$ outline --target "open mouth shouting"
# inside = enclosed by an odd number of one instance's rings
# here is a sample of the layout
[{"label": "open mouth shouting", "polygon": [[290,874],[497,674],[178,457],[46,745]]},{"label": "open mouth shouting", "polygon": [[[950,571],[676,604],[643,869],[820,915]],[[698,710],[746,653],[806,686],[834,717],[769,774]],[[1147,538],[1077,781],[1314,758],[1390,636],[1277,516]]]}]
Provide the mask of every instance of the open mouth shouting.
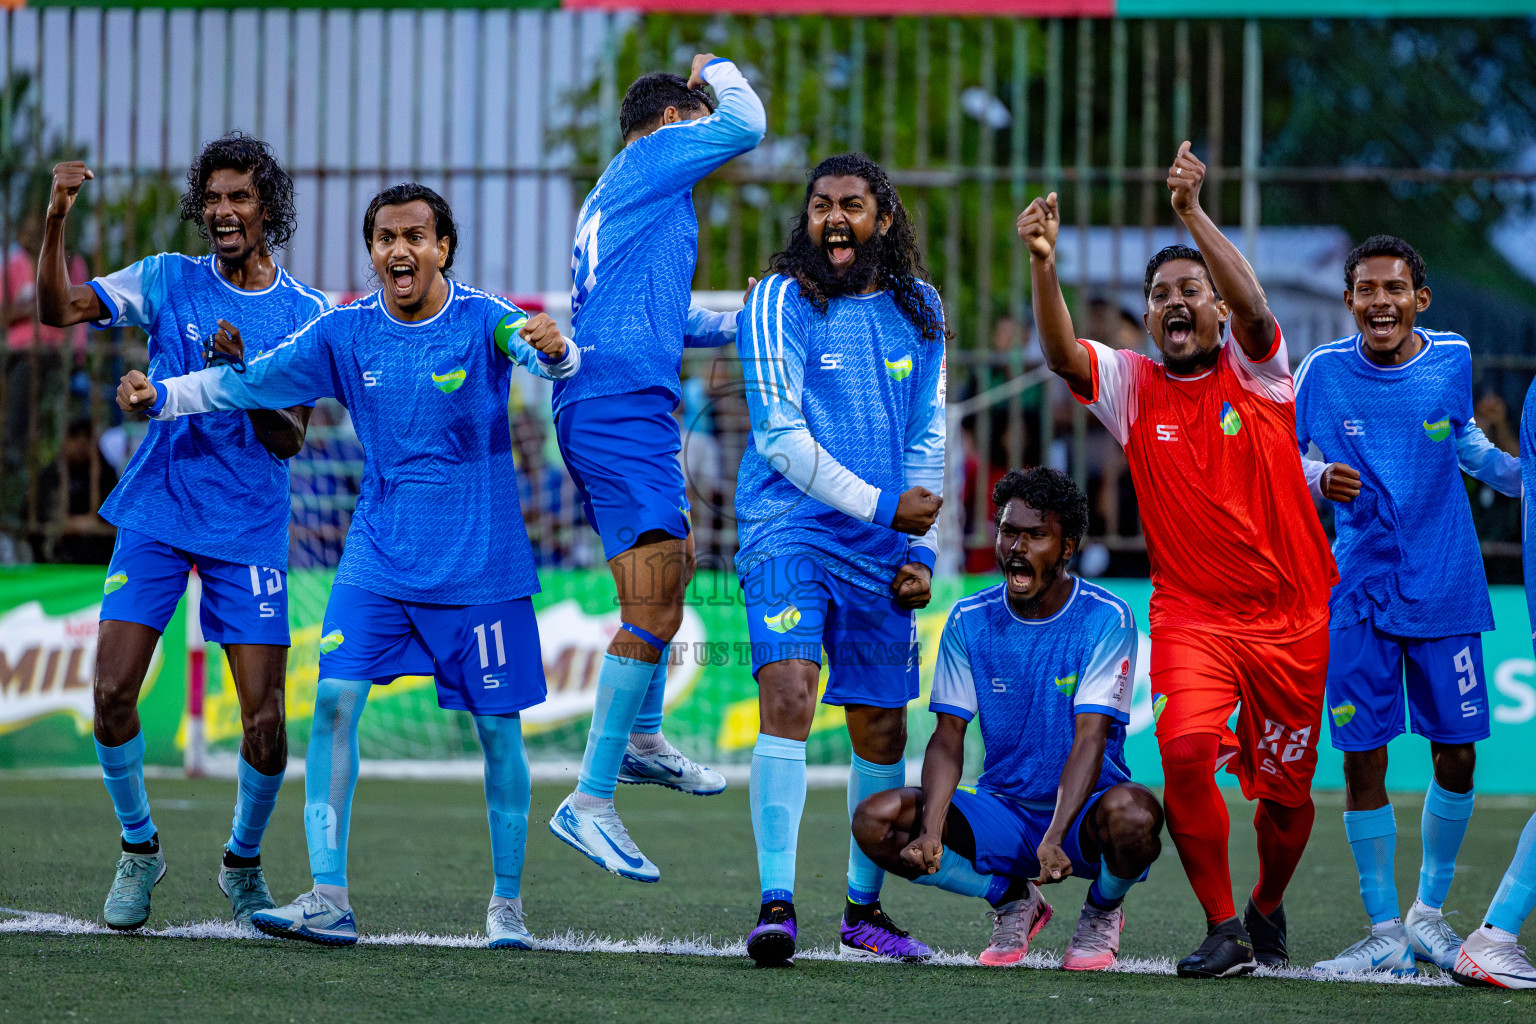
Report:
[{"label": "open mouth shouting", "polygon": [[216,223],[212,230],[214,243],[221,249],[227,251],[234,249],[243,241],[244,235],[243,225],[238,222],[231,223]]},{"label": "open mouth shouting", "polygon": [[857,256],[857,244],[851,231],[846,228],[829,228],[823,236],[822,246],[833,268],[840,273],[850,268]]},{"label": "open mouth shouting", "polygon": [[1366,327],[1368,335],[1372,338],[1378,340],[1388,340],[1396,330],[1399,323],[1399,319],[1395,312],[1373,312],[1366,318]]},{"label": "open mouth shouting", "polygon": [[1166,343],[1176,345],[1183,344],[1193,336],[1194,322],[1186,310],[1171,310],[1163,316],[1164,339]]},{"label": "open mouth shouting", "polygon": [[387,266],[391,287],[395,295],[402,299],[408,297],[413,291],[415,280],[415,268],[411,262],[404,260],[392,260]]},{"label": "open mouth shouting", "polygon": [[1030,563],[1023,559],[1011,558],[1004,563],[1004,568],[1008,589],[1015,594],[1026,594],[1034,584],[1036,577],[1034,571]]}]

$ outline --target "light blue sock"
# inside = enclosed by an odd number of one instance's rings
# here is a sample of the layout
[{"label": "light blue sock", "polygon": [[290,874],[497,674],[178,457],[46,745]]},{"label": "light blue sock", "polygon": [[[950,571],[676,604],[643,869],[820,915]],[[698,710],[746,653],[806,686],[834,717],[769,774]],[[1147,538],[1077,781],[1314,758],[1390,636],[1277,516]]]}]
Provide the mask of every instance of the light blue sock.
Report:
[{"label": "light blue sock", "polygon": [[226,848],[241,858],[259,856],[262,837],[270,819],[285,773],[281,771],[274,775],[266,775],[251,766],[241,754],[237,760],[237,800],[230,838]]},{"label": "light blue sock", "polygon": [[484,785],[490,833],[494,876],[493,896],[507,899],[519,897],[526,846],[528,818],[531,799],[531,773],[522,737],[520,717],[515,713],[507,716],[474,715],[475,723],[485,757]]},{"label": "light blue sock", "polygon": [[945,846],[942,853],[939,870],[932,874],[919,875],[914,881],[918,884],[933,886],[949,892],[967,896],[982,898],[995,905],[1009,887],[1009,879],[1003,876],[980,873],[972,861]]},{"label": "light blue sock", "polygon": [[[847,791],[847,800],[850,823],[856,809],[863,799],[880,792],[901,787],[905,785],[905,761],[885,765],[872,763],[853,754]],[[867,904],[876,902],[879,898],[884,872],[865,855],[850,834],[850,849],[847,878],[848,884],[848,899],[854,903]]]},{"label": "light blue sock", "polygon": [[144,843],[154,837],[157,831],[151,816],[143,774],[144,739],[141,731],[121,746],[109,747],[96,741],[96,749],[105,784],[121,827],[123,840],[130,843]]},{"label": "light blue sock", "polygon": [[761,887],[764,902],[771,898],[791,901],[795,882],[797,839],[806,797],[806,742],[760,734],[754,748],[750,771],[749,802],[756,845]]},{"label": "light blue sock", "polygon": [[1421,827],[1423,855],[1417,898],[1426,905],[1438,909],[1444,905],[1455,871],[1455,862],[1464,838],[1473,810],[1475,791],[1459,794],[1445,790],[1432,780],[1425,798]]},{"label": "light blue sock", "polygon": [[606,654],[600,674],[593,716],[576,790],[593,798],[612,799],[616,787],[618,774],[630,733],[657,667],[652,663]]},{"label": "light blue sock", "polygon": [[632,731],[640,733],[659,733],[662,727],[666,677],[669,664],[668,655],[671,649],[670,645],[662,653],[661,659],[656,666],[648,685],[646,693],[634,722]]},{"label": "light blue sock", "polygon": [[1524,828],[1518,843],[1516,853],[1499,886],[1485,918],[1485,923],[1517,935],[1525,922],[1536,908],[1536,815],[1532,815]]},{"label": "light blue sock", "polygon": [[1129,891],[1139,879],[1134,878],[1128,879],[1119,877],[1111,872],[1106,862],[1101,857],[1101,862],[1099,874],[1090,885],[1088,899],[1097,907],[1108,910],[1120,905]]},{"label": "light blue sock", "polygon": [[1396,830],[1394,811],[1390,803],[1381,808],[1367,811],[1345,811],[1343,815],[1346,834],[1357,868],[1361,897],[1372,924],[1379,924],[1400,916],[1394,873]]},{"label": "light blue sock", "polygon": [[359,769],[358,724],[372,684],[368,681],[325,678],[318,682],[312,729],[306,753],[305,798],[304,822],[312,875],[316,884],[346,887],[347,844],[350,826],[350,812]]}]

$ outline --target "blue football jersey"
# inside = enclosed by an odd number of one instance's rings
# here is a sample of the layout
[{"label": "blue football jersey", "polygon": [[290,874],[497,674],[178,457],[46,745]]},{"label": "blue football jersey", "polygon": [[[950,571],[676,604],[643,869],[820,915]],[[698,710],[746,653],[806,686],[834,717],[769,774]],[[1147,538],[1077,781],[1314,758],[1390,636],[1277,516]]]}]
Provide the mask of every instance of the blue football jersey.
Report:
[{"label": "blue football jersey", "polygon": [[1076,714],[1097,713],[1113,718],[1096,790],[1130,779],[1124,756],[1125,727],[1129,720],[1139,636],[1133,613],[1125,602],[1092,583],[1075,578],[1073,593],[1061,610],[1047,620],[1020,619],[1008,605],[1005,583],[988,588],[957,601],[942,632],[929,710],[979,722],[985,750],[980,786],[1025,802],[1053,804],[1076,734]]},{"label": "blue football jersey", "polygon": [[349,409],[364,452],[364,474],[336,580],[394,599],[457,605],[492,603],[531,595],[539,590],[531,549],[521,516],[507,405],[513,361],[540,376],[558,380],[578,370],[580,351],[572,344],[561,363],[548,364],[512,330],[527,314],[502,299],[451,280],[444,308],[427,321],[403,322],[390,315],[379,293],[320,315],[271,352],[250,361],[243,376],[223,366],[156,383],[165,388],[154,414],[171,418],[214,409],[284,406],[333,395]]},{"label": "blue football jersey", "polygon": [[1536,493],[1536,380],[1527,393],[1521,416],[1519,429],[1523,488],[1522,513],[1522,558],[1529,616],[1531,621],[1533,646],[1536,646],[1536,547],[1532,546],[1536,538],[1536,503],[1531,499]]},{"label": "blue football jersey", "polygon": [[[288,565],[289,466],[263,448],[245,411],[228,411],[194,420],[149,423],[147,433],[101,510],[102,518],[178,549],[231,562],[282,569]],[[329,305],[323,294],[296,281],[279,266],[273,284],[260,291],[241,290],[222,277],[212,255],[197,257],[165,252],[90,282],[109,315],[95,327],[136,326],[149,333],[149,378],[156,379],[190,373],[204,367],[204,341],[219,331],[219,319],[239,327],[247,360],[272,348]]]},{"label": "blue football jersey", "polygon": [[719,58],[703,69],[703,78],[716,90],[719,108],[708,117],[666,125],[630,143],[609,163],[579,212],[572,256],[572,336],[583,352],[584,368],[580,376],[554,384],[554,412],[577,400],[663,388],[680,399],[679,371],[686,336],[690,331],[690,296],[696,261],[698,228],[691,189],[698,181],[734,157],[755,147],[767,130],[763,105],[733,62]]},{"label": "blue football jersey", "polygon": [[1361,493],[1351,502],[1335,503],[1335,556],[1340,576],[1331,598],[1331,628],[1340,629],[1368,619],[1384,632],[1410,638],[1433,638],[1489,631],[1494,626],[1481,554],[1461,470],[1518,494],[1519,461],[1491,446],[1472,417],[1472,366],[1468,342],[1457,334],[1416,329],[1424,345],[1418,355],[1399,366],[1381,366],[1365,357],[1358,334],[1317,348],[1302,363],[1296,375],[1296,430],[1303,453],[1314,442],[1328,462],[1344,462],[1361,472]]},{"label": "blue football jersey", "polygon": [[[945,351],[943,339],[926,340],[886,292],[833,298],[825,314],[818,313],[793,279],[771,274],[753,290],[737,339],[752,430],[739,470],[735,500],[739,545],[736,570],[743,577],[763,559],[795,554],[810,556],[839,579],[884,594],[897,568],[912,560],[934,565],[938,523],[919,539],[890,528],[900,493],[917,485],[942,495],[945,435]],[[925,298],[943,319],[940,299],[932,286],[919,282]]]}]

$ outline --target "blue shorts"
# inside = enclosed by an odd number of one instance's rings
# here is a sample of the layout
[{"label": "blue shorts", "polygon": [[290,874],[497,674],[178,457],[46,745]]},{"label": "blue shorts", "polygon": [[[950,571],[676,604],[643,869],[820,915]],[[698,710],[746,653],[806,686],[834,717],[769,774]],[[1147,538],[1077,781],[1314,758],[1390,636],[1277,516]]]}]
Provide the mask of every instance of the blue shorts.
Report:
[{"label": "blue shorts", "polygon": [[119,528],[105,584],[100,619],[144,624],[162,634],[186,588],[189,570],[196,567],[202,588],[200,619],[204,639],[224,645],[235,644],[290,646],[286,573],[283,569],[233,563],[194,554],[170,546],[131,529]]},{"label": "blue shorts", "polygon": [[891,708],[905,706],[919,694],[918,651],[915,614],[897,606],[891,595],[873,593],[834,576],[811,557],[799,554],[771,558],[753,567],[742,581],[751,645],[754,676],[767,664],[794,658],[821,663],[825,648],[830,679],[822,702],[833,705],[865,705]]},{"label": "blue shorts", "polygon": [[440,708],[490,715],[512,714],[545,701],[546,687],[537,624],[529,597],[492,604],[463,606],[412,602],[381,596],[354,585],[337,583],[332,589],[324,617],[318,677],[388,683],[403,675],[434,675]]},{"label": "blue shorts", "polygon": [[672,412],[677,402],[665,389],[651,389],[641,392],[588,399],[569,404],[557,416],[556,435],[566,468],[578,489],[587,520],[600,537],[608,561],[635,546],[640,536],[656,529],[676,538],[686,538],[690,532],[689,505],[680,459],[681,430]]},{"label": "blue shorts", "polygon": [[[972,829],[976,846],[975,863],[979,871],[1013,878],[1038,878],[1040,871],[1037,849],[1054,815],[1054,805],[1033,809],[1014,799],[982,788],[963,786],[956,789],[951,806],[963,816]],[[1110,787],[1093,792],[1067,831],[1062,847],[1071,862],[1074,876],[1086,879],[1097,878],[1101,868],[1100,859],[1088,860],[1082,848],[1080,832],[1084,822]],[[1148,877],[1144,871],[1139,881]]]},{"label": "blue shorts", "polygon": [[1431,639],[1402,638],[1380,631],[1371,621],[1363,620],[1351,626],[1331,631],[1327,684],[1327,700],[1333,746],[1346,752],[1379,749],[1404,731],[1404,694],[1406,690],[1413,732],[1439,743],[1462,744],[1489,738],[1491,727],[1480,634]]}]

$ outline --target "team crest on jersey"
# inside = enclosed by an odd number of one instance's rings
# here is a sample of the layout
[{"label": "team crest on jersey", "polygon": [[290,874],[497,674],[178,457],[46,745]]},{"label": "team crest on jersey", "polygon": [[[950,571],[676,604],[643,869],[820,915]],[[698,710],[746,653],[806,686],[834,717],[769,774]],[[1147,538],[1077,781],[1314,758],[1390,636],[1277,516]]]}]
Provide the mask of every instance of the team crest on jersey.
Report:
[{"label": "team crest on jersey", "polygon": [[445,394],[450,394],[462,386],[466,378],[468,372],[460,365],[433,372],[431,378],[435,386]]},{"label": "team crest on jersey", "polygon": [[127,583],[129,578],[127,574],[122,572],[118,572],[107,577],[104,583],[103,593],[105,595],[113,593]]},{"label": "team crest on jersey", "polygon": [[1224,403],[1222,409],[1220,423],[1224,434],[1228,436],[1236,435],[1242,429],[1242,422],[1236,410],[1228,403]]},{"label": "team crest on jersey", "polygon": [[320,649],[322,653],[329,653],[341,646],[344,641],[343,633],[339,630],[334,630],[321,637],[320,644]]},{"label": "team crest on jersey", "polygon": [[1060,694],[1067,696],[1071,696],[1074,694],[1078,684],[1078,673],[1073,674],[1055,679],[1054,684]]},{"label": "team crest on jersey", "polygon": [[797,607],[790,605],[779,613],[772,615],[765,615],[762,620],[771,629],[780,633],[786,633],[794,629],[799,623],[801,619],[801,613]]},{"label": "team crest on jersey", "polygon": [[1342,727],[1348,724],[1356,714],[1357,708],[1352,704],[1347,702],[1329,709],[1335,726]]},{"label": "team crest on jersey", "polygon": [[1433,421],[1427,419],[1423,421],[1423,428],[1430,439],[1437,442],[1447,439],[1451,433],[1451,423],[1448,417],[1442,417]]},{"label": "team crest on jersey", "polygon": [[893,380],[898,381],[906,379],[912,373],[913,365],[911,357],[905,355],[895,360],[883,360],[887,372]]}]

